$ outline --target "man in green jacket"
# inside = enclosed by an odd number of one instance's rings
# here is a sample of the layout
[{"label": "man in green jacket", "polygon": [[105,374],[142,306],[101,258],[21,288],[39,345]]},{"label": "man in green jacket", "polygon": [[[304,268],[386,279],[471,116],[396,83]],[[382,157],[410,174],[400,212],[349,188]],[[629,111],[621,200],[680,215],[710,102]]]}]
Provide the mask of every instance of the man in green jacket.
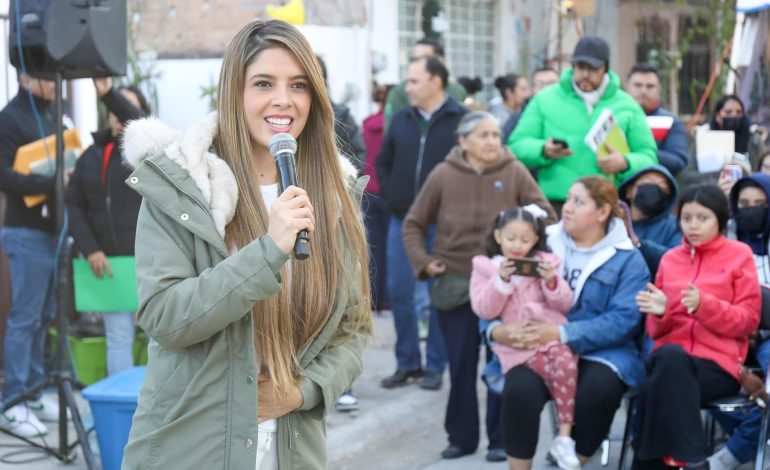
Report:
[{"label": "man in green jacket", "polygon": [[[559,212],[566,198],[567,190],[576,179],[588,175],[601,175],[612,178],[617,185],[643,168],[657,163],[657,148],[643,110],[630,95],[621,90],[619,76],[609,69],[609,47],[602,38],[588,36],[581,39],[574,50],[572,61],[573,67],[564,71],[557,86],[548,87],[531,99],[509,141],[508,145],[514,154],[527,166],[538,170],[538,181],[545,195]],[[611,110],[628,143],[631,152],[623,153],[608,146],[608,155],[598,157],[585,142],[585,137],[600,114],[606,108]],[[565,147],[557,141],[565,141]]]},{"label": "man in green jacket", "polygon": [[[409,98],[406,92],[406,81],[405,79],[388,93],[385,106],[385,131],[388,130],[391,119],[396,112],[410,104]],[[411,59],[426,58],[433,55],[438,57],[445,63],[445,52],[442,43],[436,39],[430,38],[424,38],[416,42]],[[465,89],[460,85],[453,81],[447,82],[446,93],[460,103],[464,101],[467,96]]]}]

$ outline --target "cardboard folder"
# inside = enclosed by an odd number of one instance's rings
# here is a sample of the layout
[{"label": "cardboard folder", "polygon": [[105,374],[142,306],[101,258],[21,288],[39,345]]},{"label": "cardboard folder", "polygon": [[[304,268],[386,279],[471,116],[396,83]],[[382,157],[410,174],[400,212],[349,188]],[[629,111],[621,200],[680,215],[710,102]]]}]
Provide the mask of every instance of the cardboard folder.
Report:
[{"label": "cardboard folder", "polygon": [[112,271],[111,277],[105,271],[102,278],[97,278],[91,269],[86,259],[73,259],[73,280],[75,295],[75,309],[79,312],[100,312],[104,313],[115,312],[136,311],[138,307],[138,300],[135,269],[135,258],[129,256],[107,257]]},{"label": "cardboard folder", "polygon": [[[34,174],[53,175],[55,171],[56,147],[56,138],[55,134],[19,147],[14,161],[13,170],[24,175]],[[77,159],[82,151],[81,143],[76,129],[64,130],[65,170],[73,169]],[[48,195],[44,194],[24,196],[25,206],[31,207],[41,204],[47,199]]]}]

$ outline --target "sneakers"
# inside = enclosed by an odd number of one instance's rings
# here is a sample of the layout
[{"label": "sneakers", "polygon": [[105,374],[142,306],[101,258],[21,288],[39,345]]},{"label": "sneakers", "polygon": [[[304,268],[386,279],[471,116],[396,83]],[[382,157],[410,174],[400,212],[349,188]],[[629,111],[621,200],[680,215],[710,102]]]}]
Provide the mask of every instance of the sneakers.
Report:
[{"label": "sneakers", "polygon": [[579,470],[581,465],[575,451],[575,442],[571,438],[563,436],[559,436],[554,439],[549,450],[549,456],[555,461],[559,468],[566,470]]},{"label": "sneakers", "polygon": [[14,406],[0,415],[0,427],[17,435],[27,438],[31,438],[44,435],[48,432],[47,428],[27,406],[22,403]]},{"label": "sneakers", "polygon": [[[41,421],[48,422],[58,422],[59,418],[59,404],[57,395],[42,395],[39,400],[31,401],[27,402],[28,406],[37,416]],[[71,419],[70,410],[67,410],[67,419]]]},{"label": "sneakers", "polygon": [[424,372],[420,369],[412,371],[406,371],[398,370],[391,376],[386,378],[381,381],[381,386],[384,388],[394,388],[402,386],[407,384],[410,379],[415,378],[419,378],[423,376]]},{"label": "sneakers", "polygon": [[349,391],[344,393],[340,397],[336,402],[335,407],[336,411],[353,411],[359,409],[359,404],[357,399],[353,394]]},{"label": "sneakers", "polygon": [[741,463],[730,451],[726,446],[713,454],[708,460],[711,470],[733,470],[738,467]]}]

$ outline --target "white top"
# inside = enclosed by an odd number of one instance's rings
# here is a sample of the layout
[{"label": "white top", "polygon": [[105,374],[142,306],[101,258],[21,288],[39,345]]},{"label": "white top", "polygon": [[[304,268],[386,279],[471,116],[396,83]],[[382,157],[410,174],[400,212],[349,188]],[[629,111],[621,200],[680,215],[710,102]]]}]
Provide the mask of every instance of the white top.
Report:
[{"label": "white top", "polygon": [[[260,185],[260,188],[265,206],[269,212],[273,203],[278,199],[279,183],[267,185]],[[262,422],[258,426],[258,430],[261,432],[277,432],[277,421],[273,419]],[[258,360],[257,369],[259,370],[261,366]]]}]

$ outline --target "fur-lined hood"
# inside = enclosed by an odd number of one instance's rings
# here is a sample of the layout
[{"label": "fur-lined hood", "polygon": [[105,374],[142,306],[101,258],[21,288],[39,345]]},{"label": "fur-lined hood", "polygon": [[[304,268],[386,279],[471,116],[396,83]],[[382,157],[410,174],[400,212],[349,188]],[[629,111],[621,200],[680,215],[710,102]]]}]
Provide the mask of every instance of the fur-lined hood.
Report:
[{"label": "fur-lined hood", "polygon": [[[124,130],[123,147],[123,157],[126,164],[135,169],[147,158],[162,153],[186,171],[201,193],[214,221],[217,230],[224,239],[225,228],[234,216],[238,199],[238,188],[234,174],[226,162],[210,151],[217,132],[217,112],[212,112],[182,132],[170,127],[156,118],[146,118],[130,122]],[[342,169],[347,180],[357,178],[357,170],[347,158],[340,156]]]}]

